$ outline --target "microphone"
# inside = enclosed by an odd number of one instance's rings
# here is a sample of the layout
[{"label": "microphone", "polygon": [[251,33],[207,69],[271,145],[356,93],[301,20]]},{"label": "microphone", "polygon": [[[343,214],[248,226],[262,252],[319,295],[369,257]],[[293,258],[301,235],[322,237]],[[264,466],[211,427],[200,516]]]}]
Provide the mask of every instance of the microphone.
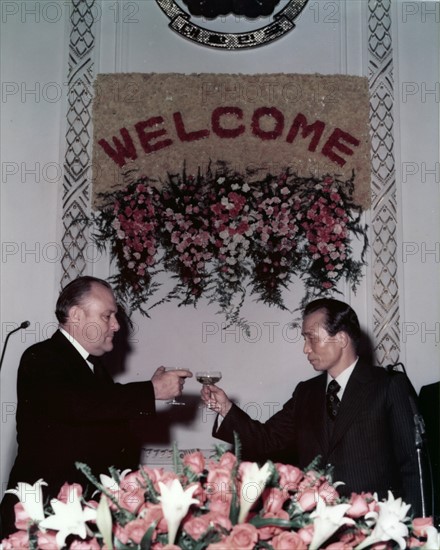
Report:
[{"label": "microphone", "polygon": [[421,414],[414,414],[415,436],[415,444],[417,449],[422,448],[425,441],[425,436],[426,432],[424,420]]},{"label": "microphone", "polygon": [[28,321],[23,321],[18,327],[12,330],[7,334],[4,345],[2,353],[0,360],[0,371],[2,365],[7,345],[9,339],[11,335],[18,331],[22,329],[24,329],[30,326],[30,322]]},{"label": "microphone", "polygon": [[405,375],[407,374],[406,371],[404,364],[400,362],[393,364],[389,364],[385,366],[385,368],[388,372],[389,374],[393,374],[397,372],[399,372],[398,369],[398,367],[402,367],[402,371]]}]

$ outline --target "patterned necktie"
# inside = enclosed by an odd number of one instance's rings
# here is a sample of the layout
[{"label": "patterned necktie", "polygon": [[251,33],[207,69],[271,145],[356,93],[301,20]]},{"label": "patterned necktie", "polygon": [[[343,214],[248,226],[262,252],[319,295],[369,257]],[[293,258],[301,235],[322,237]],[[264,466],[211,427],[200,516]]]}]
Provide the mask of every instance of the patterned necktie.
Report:
[{"label": "patterned necktie", "polygon": [[340,406],[340,401],[337,395],[338,391],[340,390],[340,386],[336,380],[332,380],[329,384],[327,390],[326,397],[327,409],[329,416],[334,421],[338,412],[339,404]]}]

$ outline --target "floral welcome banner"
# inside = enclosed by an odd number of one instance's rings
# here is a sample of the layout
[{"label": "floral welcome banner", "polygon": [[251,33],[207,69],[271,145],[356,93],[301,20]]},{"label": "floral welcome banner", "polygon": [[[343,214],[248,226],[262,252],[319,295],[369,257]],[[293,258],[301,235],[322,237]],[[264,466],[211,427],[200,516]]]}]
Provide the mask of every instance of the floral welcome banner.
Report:
[{"label": "floral welcome banner", "polygon": [[258,179],[265,174],[280,174],[286,169],[302,177],[319,177],[329,174],[348,180],[355,174],[353,200],[359,207],[368,208],[370,204],[369,92],[367,79],[363,77],[339,75],[264,74],[256,75],[212,74],[187,75],[178,74],[102,74],[97,76],[93,109],[94,143],[93,158],[94,198],[116,190],[143,176],[156,179],[159,188],[169,174],[181,173],[184,164],[187,174],[205,172],[211,162],[224,161],[237,173],[245,173],[250,167]]}]

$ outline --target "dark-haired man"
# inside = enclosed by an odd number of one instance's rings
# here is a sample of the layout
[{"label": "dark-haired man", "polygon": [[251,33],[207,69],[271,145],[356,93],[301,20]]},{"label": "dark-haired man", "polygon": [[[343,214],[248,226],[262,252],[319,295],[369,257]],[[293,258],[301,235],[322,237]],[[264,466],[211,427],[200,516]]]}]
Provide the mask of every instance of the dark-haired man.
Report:
[{"label": "dark-haired man", "polygon": [[380,498],[387,497],[388,490],[413,505],[413,512],[420,514],[421,500],[411,405],[410,396],[413,390],[406,377],[402,373],[390,374],[384,369],[370,366],[358,354],[358,346],[361,334],[358,317],[351,307],[338,300],[323,298],[312,302],[306,306],[303,319],[304,352],[315,370],[321,374],[298,384],[290,400],[264,424],[252,419],[243,411],[231,402],[223,390],[213,385],[202,389],[202,399],[223,417],[220,427],[214,426],[214,436],[232,443],[234,431],[238,433],[242,445],[243,457],[250,460],[276,459],[280,456],[301,468],[308,466],[319,454],[322,458],[322,466],[331,465],[334,469],[334,480],[345,482],[337,490],[348,497],[352,492],[377,492]]},{"label": "dark-haired man", "polygon": [[[115,384],[98,358],[113,349],[113,337],[120,327],[116,317],[117,305],[110,285],[105,281],[92,277],[80,277],[67,285],[61,292],[56,305],[56,314],[60,327],[51,338],[28,348],[22,356],[18,372],[17,390],[18,394],[17,423],[18,453],[10,475],[8,487],[15,488],[18,482],[34,483],[41,478],[47,483],[47,496],[55,497],[64,482],[86,484],[86,477],[75,467],[75,461],[86,463],[95,475],[106,473],[111,465],[119,469],[136,469],[139,463],[140,443],[130,430],[132,422],[153,417],[155,412],[155,399],[166,400],[181,394],[185,378],[193,375],[187,370],[165,371],[165,367],[158,367],[150,381],[122,384]],[[13,529],[13,505],[18,499],[7,493],[2,503],[2,519],[3,537]]]}]

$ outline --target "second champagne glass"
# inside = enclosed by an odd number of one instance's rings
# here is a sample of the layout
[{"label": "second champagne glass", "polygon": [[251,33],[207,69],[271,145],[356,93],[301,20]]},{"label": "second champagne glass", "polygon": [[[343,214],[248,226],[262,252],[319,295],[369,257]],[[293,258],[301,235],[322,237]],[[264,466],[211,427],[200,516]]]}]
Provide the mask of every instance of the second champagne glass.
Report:
[{"label": "second champagne glass", "polygon": [[[183,406],[187,404],[181,401],[177,401],[175,397],[173,399],[166,402],[167,404],[177,406]],[[168,371],[172,371],[181,370],[180,368],[176,367],[169,367],[164,370]]]},{"label": "second champagne glass", "polygon": [[[199,371],[197,372],[196,373],[196,380],[201,383],[201,384],[206,386],[213,385],[220,381],[222,377],[222,373],[219,371]],[[209,403],[208,406],[209,408]]]}]

